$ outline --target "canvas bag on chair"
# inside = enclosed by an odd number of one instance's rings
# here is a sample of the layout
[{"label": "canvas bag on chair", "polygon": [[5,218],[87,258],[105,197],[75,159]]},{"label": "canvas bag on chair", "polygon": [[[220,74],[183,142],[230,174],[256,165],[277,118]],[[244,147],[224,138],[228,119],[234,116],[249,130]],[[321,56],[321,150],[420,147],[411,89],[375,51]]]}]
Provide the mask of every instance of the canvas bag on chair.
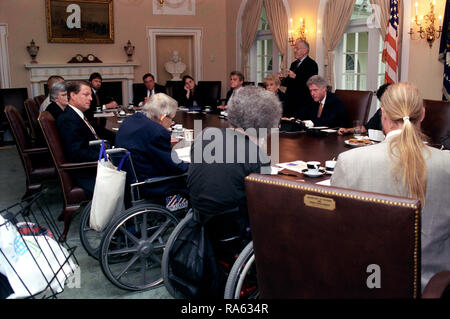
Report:
[{"label": "canvas bag on chair", "polygon": [[129,152],[124,155],[121,160],[119,165],[116,168],[108,159],[105,150],[104,141],[102,141],[99,158],[96,179],[91,207],[89,224],[91,228],[97,231],[102,231],[114,217],[122,212],[124,208],[124,194],[126,178],[126,172],[121,170],[123,164],[129,154]]}]

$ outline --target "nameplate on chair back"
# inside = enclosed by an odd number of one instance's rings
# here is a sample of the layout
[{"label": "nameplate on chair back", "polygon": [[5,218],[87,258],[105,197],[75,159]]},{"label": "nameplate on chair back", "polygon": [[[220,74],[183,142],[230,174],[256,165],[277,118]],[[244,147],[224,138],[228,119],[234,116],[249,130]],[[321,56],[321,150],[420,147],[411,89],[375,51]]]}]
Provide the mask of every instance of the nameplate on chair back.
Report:
[{"label": "nameplate on chair back", "polygon": [[420,296],[420,246],[420,201],[412,199],[286,180],[276,176],[252,174],[245,179],[249,216],[257,269],[258,285],[261,298],[415,298]]}]

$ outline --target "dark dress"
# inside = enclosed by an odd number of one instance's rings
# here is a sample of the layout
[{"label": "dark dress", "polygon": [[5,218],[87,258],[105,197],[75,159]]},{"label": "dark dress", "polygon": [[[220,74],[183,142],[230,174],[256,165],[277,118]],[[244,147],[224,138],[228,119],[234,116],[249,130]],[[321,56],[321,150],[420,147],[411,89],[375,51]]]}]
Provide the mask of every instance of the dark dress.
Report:
[{"label": "dark dress", "polygon": [[[245,177],[252,173],[270,173],[270,159],[257,145],[250,141],[249,137],[232,129],[207,128],[195,138],[191,151],[191,162],[188,172],[188,184],[191,206],[197,210],[207,215],[217,215],[221,212],[234,209],[238,209],[237,213],[221,215],[214,218],[213,225],[218,225],[218,229],[214,233],[218,236],[234,235],[238,232],[243,233],[248,224],[246,197],[244,181]],[[221,155],[211,154],[211,148],[213,144],[224,149]],[[217,136],[219,141],[223,141],[223,145],[217,145],[217,142],[212,143],[211,139],[206,136]]]},{"label": "dark dress", "polygon": [[199,102],[198,89],[196,85],[193,90],[192,89],[189,96],[189,100],[186,96],[186,92],[183,88],[183,91],[179,99],[179,106],[193,107],[195,103],[195,105],[198,106],[200,105]]},{"label": "dark dress", "polygon": [[377,110],[377,111],[365,125],[364,123],[364,126],[368,132],[369,129],[380,130],[380,131],[382,130],[381,113],[381,108]]},{"label": "dark dress", "polygon": [[47,111],[52,115],[55,120],[64,112],[56,103],[57,102],[52,101],[48,106],[46,109],[46,111]]},{"label": "dark dress", "polygon": [[[131,152],[132,159],[138,181],[143,181],[151,177],[179,175],[185,173],[188,168],[188,164],[179,160],[175,153],[172,154],[170,133],[161,125],[149,119],[145,114],[139,112],[125,119],[121,125],[116,137],[116,147],[122,147]],[[143,189],[143,196],[147,198],[162,198],[170,193],[178,191],[187,193],[185,183],[178,181],[160,183]]]}]

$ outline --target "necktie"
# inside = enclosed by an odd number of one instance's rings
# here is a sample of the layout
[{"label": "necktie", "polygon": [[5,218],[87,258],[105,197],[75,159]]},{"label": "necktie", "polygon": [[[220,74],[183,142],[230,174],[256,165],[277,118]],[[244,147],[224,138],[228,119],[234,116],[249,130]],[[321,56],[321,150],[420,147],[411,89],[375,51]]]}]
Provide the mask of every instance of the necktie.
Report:
[{"label": "necktie", "polygon": [[94,93],[96,100],[97,106],[100,106],[100,101],[97,93]]},{"label": "necktie", "polygon": [[152,95],[152,91],[150,90],[148,90],[147,93],[147,97],[150,97]]},{"label": "necktie", "polygon": [[320,118],[322,113],[323,107],[322,102],[319,103],[318,115],[317,113],[317,118]]},{"label": "necktie", "polygon": [[94,129],[90,124],[87,119],[85,115],[84,118],[84,120],[87,125],[97,140],[99,139],[99,138],[96,133]]}]

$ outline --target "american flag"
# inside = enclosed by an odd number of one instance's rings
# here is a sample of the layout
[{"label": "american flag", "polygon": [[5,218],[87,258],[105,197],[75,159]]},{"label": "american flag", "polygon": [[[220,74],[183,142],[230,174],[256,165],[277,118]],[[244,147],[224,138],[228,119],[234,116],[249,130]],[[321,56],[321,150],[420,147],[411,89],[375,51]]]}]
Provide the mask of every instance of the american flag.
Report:
[{"label": "american flag", "polygon": [[383,62],[385,62],[385,83],[394,83],[398,81],[398,28],[399,24],[398,5],[398,0],[390,0],[390,17],[388,22],[387,29],[384,46],[383,55]]}]

